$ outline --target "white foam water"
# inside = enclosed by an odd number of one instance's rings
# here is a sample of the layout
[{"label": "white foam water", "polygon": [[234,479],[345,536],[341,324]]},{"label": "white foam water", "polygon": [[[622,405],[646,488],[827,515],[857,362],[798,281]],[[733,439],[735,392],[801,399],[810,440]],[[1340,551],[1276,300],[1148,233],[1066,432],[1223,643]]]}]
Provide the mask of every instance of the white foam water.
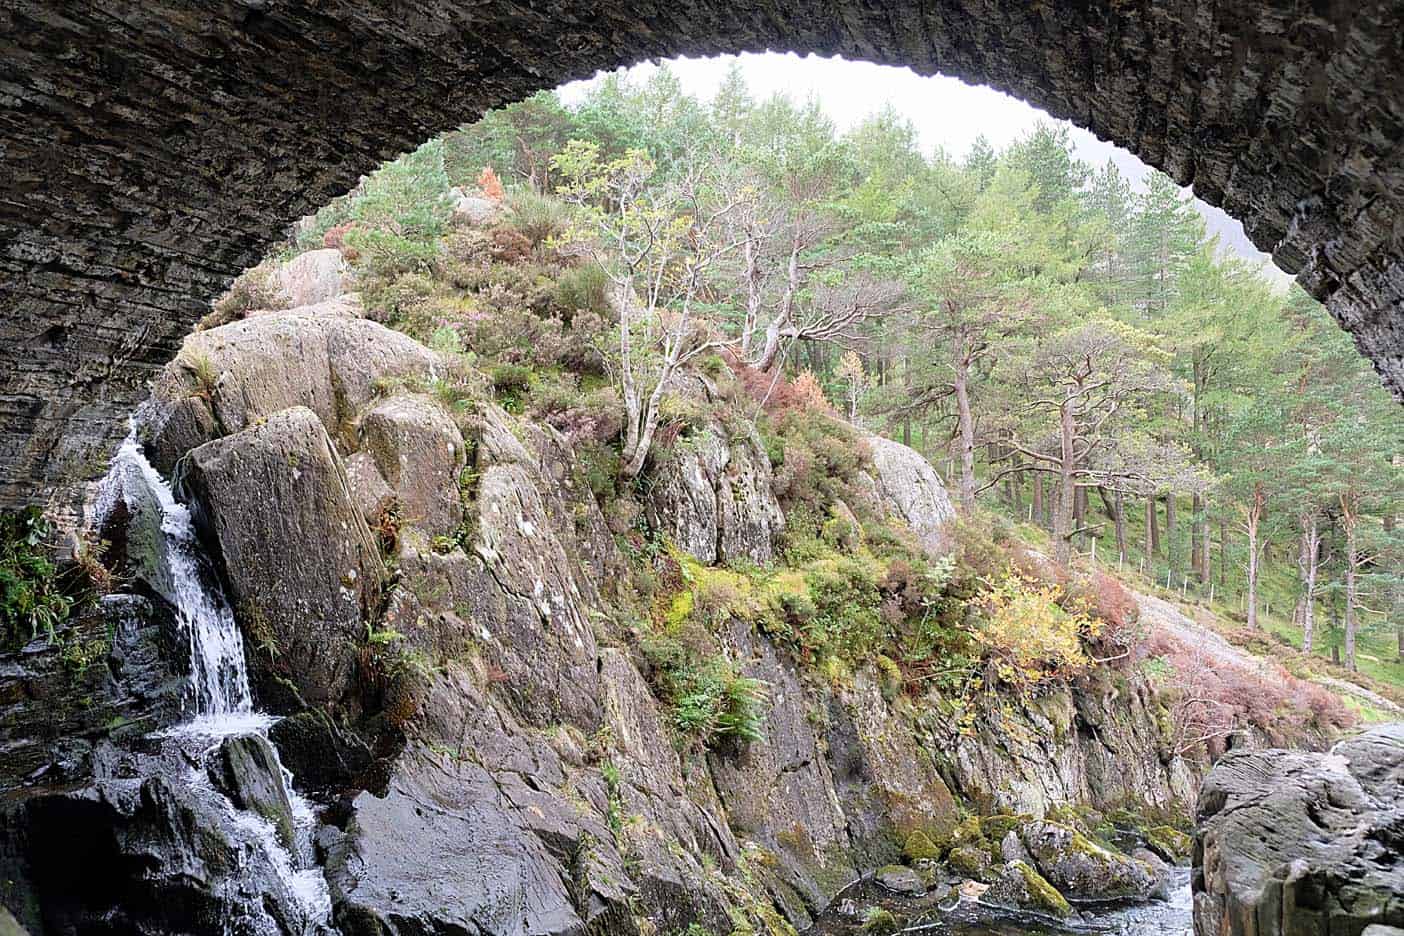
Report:
[{"label": "white foam water", "polygon": [[[208,756],[225,737],[255,734],[265,737],[276,718],[253,708],[242,637],[230,605],[200,545],[188,507],[176,501],[171,487],[145,456],[138,438],[136,418],[130,432],[119,448],[95,499],[94,514],[101,521],[122,501],[133,513],[153,506],[160,511],[161,570],[149,570],[151,583],[173,607],[178,624],[189,640],[191,717],[162,735],[205,743]],[[293,849],[283,846],[272,823],[223,799],[229,819],[265,853],[304,917],[304,932],[322,930],[330,916],[331,902],[325,879],[314,860],[311,841],[317,822],[312,804],[294,790],[291,773],[277,762],[292,808],[295,832]],[[203,774],[196,771],[191,783],[208,787]]]}]

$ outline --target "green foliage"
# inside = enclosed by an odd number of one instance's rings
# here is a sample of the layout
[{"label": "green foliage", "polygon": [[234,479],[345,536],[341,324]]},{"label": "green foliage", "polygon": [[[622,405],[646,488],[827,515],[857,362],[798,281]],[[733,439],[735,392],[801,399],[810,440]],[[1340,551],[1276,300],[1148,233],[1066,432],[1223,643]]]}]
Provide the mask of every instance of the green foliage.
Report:
[{"label": "green foliage", "polygon": [[[700,660],[676,637],[660,634],[646,639],[642,647],[655,673],[655,681],[672,710],[674,726],[685,743],[717,748],[728,741],[742,744],[763,739],[764,735],[765,686],[761,681],[739,674],[724,653]],[[692,610],[690,600],[678,616],[684,620]]]},{"label": "green foliage", "polygon": [[511,213],[511,225],[525,236],[535,249],[545,246],[565,233],[570,223],[570,212],[568,206],[553,197],[540,194],[530,188],[514,190],[508,200]]},{"label": "green foliage", "polygon": [[569,317],[582,310],[603,316],[609,312],[606,296],[609,280],[603,269],[597,264],[586,264],[565,270],[557,280],[554,299],[557,307]]},{"label": "green foliage", "polygon": [[52,644],[59,640],[59,631],[73,612],[88,596],[84,587],[60,569],[53,560],[52,528],[38,508],[28,508],[16,512],[0,514],[0,646],[15,646],[43,635]]}]

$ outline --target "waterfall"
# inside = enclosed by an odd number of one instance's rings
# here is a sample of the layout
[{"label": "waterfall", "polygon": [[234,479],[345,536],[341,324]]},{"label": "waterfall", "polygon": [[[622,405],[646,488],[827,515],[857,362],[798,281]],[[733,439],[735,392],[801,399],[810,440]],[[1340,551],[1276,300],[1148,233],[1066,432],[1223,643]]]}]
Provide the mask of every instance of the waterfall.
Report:
[{"label": "waterfall", "polygon": [[[140,548],[142,577],[168,602],[189,645],[190,668],[188,702],[191,718],[161,734],[197,746],[201,760],[213,754],[225,738],[253,734],[264,737],[276,718],[253,708],[244,644],[230,603],[198,539],[188,507],[176,501],[170,485],[149,462],[138,439],[138,418],[133,419],[130,433],[116,451],[108,475],[101,481],[92,512],[99,525],[121,503],[128,509],[129,556],[134,536]],[[190,784],[222,799],[222,805],[232,824],[243,831],[252,844],[263,850],[301,911],[308,933],[325,929],[332,908],[325,880],[314,860],[311,840],[317,823],[313,806],[293,788],[291,773],[277,760],[276,767],[291,804],[296,838],[290,849],[280,842],[273,824],[259,815],[238,809],[214,789],[202,770],[191,771]]]},{"label": "waterfall", "polygon": [[211,736],[244,733],[266,727],[270,720],[253,709],[242,639],[230,606],[197,539],[188,507],[176,501],[170,486],[146,458],[133,428],[114,456],[110,472],[102,484],[96,509],[99,517],[111,511],[120,497],[133,514],[146,510],[159,510],[159,558],[162,568],[148,578],[173,608],[180,626],[189,641],[191,700],[195,716],[190,728]]}]

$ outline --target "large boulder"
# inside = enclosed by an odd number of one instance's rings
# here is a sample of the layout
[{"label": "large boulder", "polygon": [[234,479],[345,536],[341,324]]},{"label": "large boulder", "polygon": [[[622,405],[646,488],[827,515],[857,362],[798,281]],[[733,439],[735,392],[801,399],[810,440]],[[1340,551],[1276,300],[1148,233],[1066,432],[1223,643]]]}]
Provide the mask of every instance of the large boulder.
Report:
[{"label": "large boulder", "polygon": [[[365,414],[360,422],[361,450],[372,457],[380,475],[398,498],[402,520],[432,536],[448,535],[459,527],[463,519],[463,507],[460,495],[460,476],[465,465],[466,447],[460,431],[452,418],[439,404],[425,397],[400,395],[377,402]],[[362,481],[362,490],[375,487],[373,481]]]},{"label": "large boulder", "polygon": [[1024,825],[1020,831],[1023,842],[1034,864],[1043,877],[1069,900],[1094,901],[1125,899],[1144,900],[1155,894],[1161,883],[1147,864],[1099,845],[1071,827],[1048,821],[1034,821]]},{"label": "large boulder", "polygon": [[982,902],[1005,909],[1028,911],[1050,915],[1061,919],[1071,915],[1072,909],[1067,900],[1025,860],[1016,858],[1007,862],[1000,871],[995,881],[981,897]]},{"label": "large boulder", "polygon": [[431,351],[407,336],[370,321],[349,315],[340,304],[269,312],[188,336],[178,357],[157,377],[143,430],[152,464],[167,474],[182,455],[204,442],[247,428],[256,421],[293,406],[305,406],[317,415],[331,434],[349,448],[355,448],[357,420],[383,382],[428,376],[438,360]]},{"label": "large boulder", "polygon": [[237,808],[253,812],[271,823],[285,848],[293,848],[295,831],[292,806],[277,755],[267,739],[257,734],[226,737],[207,767],[211,780],[222,789]]},{"label": "large boulder", "polygon": [[868,435],[866,441],[871,450],[875,472],[874,481],[880,504],[889,515],[906,522],[922,547],[933,554],[946,551],[950,546],[945,527],[956,515],[945,487],[935,470],[925,458],[906,445],[875,435]]},{"label": "large boulder", "polygon": [[193,518],[210,554],[221,567],[241,626],[274,662],[272,669],[292,678],[308,702],[331,702],[347,688],[370,611],[376,606],[386,572],[372,536],[353,499],[342,463],[320,420],[310,409],[294,406],[240,432],[191,450],[177,477],[177,489],[192,505]]},{"label": "large boulder", "polygon": [[1192,880],[1195,930],[1199,936],[1278,936],[1282,934],[1323,934],[1357,936],[1371,927],[1404,927],[1404,742],[1404,722],[1377,727],[1338,744],[1327,754],[1274,750],[1227,753],[1205,779],[1198,804]]},{"label": "large boulder", "polygon": [[307,306],[337,298],[344,292],[346,281],[350,274],[340,251],[334,248],[325,248],[305,252],[278,266],[275,274],[279,289],[290,307]]}]

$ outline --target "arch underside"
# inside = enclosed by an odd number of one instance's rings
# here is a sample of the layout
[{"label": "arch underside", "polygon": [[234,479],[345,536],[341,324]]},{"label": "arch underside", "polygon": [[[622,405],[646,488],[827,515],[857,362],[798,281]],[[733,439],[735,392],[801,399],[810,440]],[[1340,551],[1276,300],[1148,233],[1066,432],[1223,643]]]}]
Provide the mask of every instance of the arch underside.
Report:
[{"label": "arch underside", "polygon": [[94,472],[155,368],[166,362],[214,297],[298,217],[348,189],[364,171],[433,135],[542,88],[644,58],[777,49],[857,58],[990,84],[1121,145],[1243,221],[1249,237],[1327,305],[1398,395],[1404,388],[1404,101],[1404,5],[1385,2],[1353,4],[1123,0],[1041,3],[1001,0],[682,1],[673,3],[288,0],[183,3],[10,1],[0,16],[0,506],[40,500],[49,486]]}]

